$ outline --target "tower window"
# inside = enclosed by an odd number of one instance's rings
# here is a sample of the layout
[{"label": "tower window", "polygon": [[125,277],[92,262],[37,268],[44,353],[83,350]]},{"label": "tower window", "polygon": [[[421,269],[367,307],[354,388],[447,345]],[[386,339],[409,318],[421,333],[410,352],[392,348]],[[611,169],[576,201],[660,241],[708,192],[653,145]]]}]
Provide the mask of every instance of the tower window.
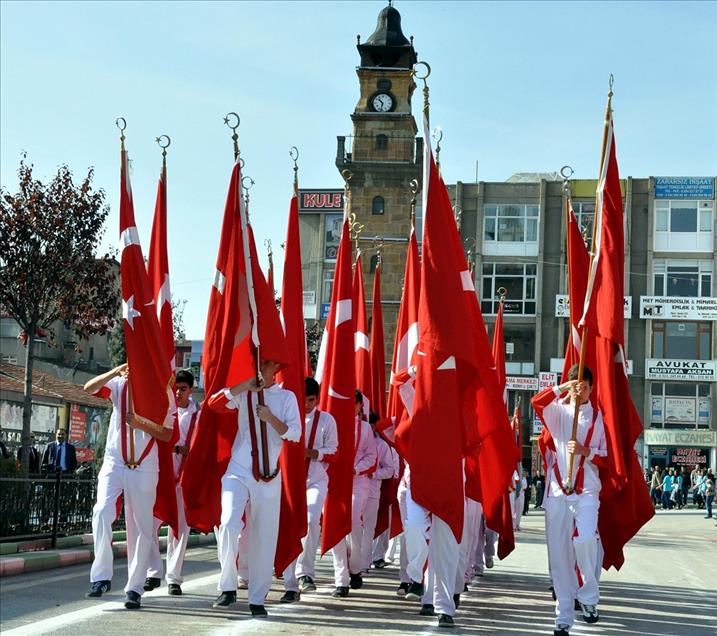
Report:
[{"label": "tower window", "polygon": [[385,78],[382,78],[377,81],[377,89],[386,91],[390,90],[392,85],[390,80]]},{"label": "tower window", "polygon": [[386,150],[388,147],[388,136],[383,134],[376,135],[376,150]]},{"label": "tower window", "polygon": [[382,196],[377,196],[373,198],[372,205],[372,215],[384,215],[384,200]]}]

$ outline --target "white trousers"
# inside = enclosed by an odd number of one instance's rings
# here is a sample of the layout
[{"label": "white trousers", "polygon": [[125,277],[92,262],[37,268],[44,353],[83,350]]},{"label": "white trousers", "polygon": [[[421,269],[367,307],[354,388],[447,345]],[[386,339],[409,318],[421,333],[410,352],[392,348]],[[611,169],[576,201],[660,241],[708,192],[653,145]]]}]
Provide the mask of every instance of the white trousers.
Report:
[{"label": "white trousers", "polygon": [[401,583],[410,583],[412,579],[408,576],[407,569],[408,562],[405,536],[405,532],[407,512],[406,507],[406,489],[401,481],[397,493],[397,497],[399,508],[400,517],[404,531],[397,537],[393,540],[398,540],[399,546],[399,579]]},{"label": "white trousers", "polygon": [[124,492],[125,517],[127,536],[128,580],[124,592],[134,591],[142,595],[148,560],[153,540],[153,508],[155,501],[158,472],[131,470],[124,465],[103,463],[98,478],[97,501],[93,509],[92,522],[95,556],[91,567],[90,578],[91,582],[113,579],[112,525],[117,515],[116,503],[119,496]]},{"label": "white trousers", "polygon": [[243,528],[242,518],[246,509],[246,522],[249,529],[248,544],[248,575],[249,579],[248,602],[254,605],[263,605],[271,585],[274,558],[278,534],[281,492],[281,480],[279,475],[270,482],[261,482],[249,477],[234,475],[227,472],[222,479],[221,512],[221,522],[217,534],[217,547],[221,570],[218,586],[218,590],[232,592],[236,590],[238,573],[237,568],[238,540]]},{"label": "white trousers", "polygon": [[406,516],[404,526],[406,560],[406,573],[412,581],[420,582],[423,578],[425,564],[429,554],[429,547],[428,543],[429,535],[428,531],[431,525],[431,519],[427,510],[414,502],[411,496],[410,488],[406,488],[405,495]]},{"label": "white trousers", "polygon": [[348,587],[350,579],[350,574],[359,574],[362,569],[362,555],[361,550],[363,535],[363,515],[367,500],[368,490],[368,478],[364,476],[356,476],[353,481],[352,502],[352,529],[351,534],[341,540],[332,550],[334,564],[335,586],[340,587]]},{"label": "white trousers", "polygon": [[[190,531],[186,521],[181,485],[177,484],[176,489],[179,537],[175,535],[171,527],[168,527],[166,557],[167,564],[166,571],[166,583],[181,585],[184,580],[182,573],[184,560]],[[162,567],[158,534],[162,521],[154,518],[154,541],[150,556],[147,573],[147,577],[162,578]]]},{"label": "white trousers", "polygon": [[464,584],[462,574],[459,575],[459,545],[456,541],[450,526],[437,516],[433,514],[430,536],[428,563],[424,578],[424,594],[422,598],[422,604],[433,604],[436,614],[446,614],[451,616],[455,615],[455,604],[452,596],[462,591]]},{"label": "white trousers", "polygon": [[391,521],[391,509],[389,506],[389,527],[377,537],[374,540],[372,550],[371,562],[377,561],[381,559],[388,560],[387,555],[389,547],[390,519]]},{"label": "white trousers", "polygon": [[363,529],[362,546],[361,550],[362,554],[362,569],[365,570],[369,569],[372,562],[374,538],[375,531],[380,500],[378,497],[372,497],[368,496],[363,516]]},{"label": "white trousers", "polygon": [[460,550],[459,573],[462,577],[463,583],[457,593],[461,592],[465,584],[471,580],[473,573],[473,560],[479,536],[480,521],[482,514],[482,504],[466,497],[463,539],[461,543]]},{"label": "white trousers", "polygon": [[302,551],[298,558],[287,567],[283,574],[285,590],[298,592],[298,578],[302,576],[309,576],[312,580],[315,579],[315,566],[316,552],[319,546],[321,529],[321,517],[324,503],[327,493],[328,479],[315,483],[309,484],[307,488],[307,518],[308,524],[306,536],[301,539]]},{"label": "white trousers", "polygon": [[514,530],[520,530],[521,519],[523,511],[525,499],[525,492],[521,491],[519,495],[515,499],[511,493],[511,499],[513,502],[512,512],[513,514],[513,526]]},{"label": "white trousers", "polygon": [[[596,575],[598,547],[596,538],[599,502],[598,496],[586,495],[574,495],[570,497],[560,496],[547,496],[544,502],[546,513],[546,535],[551,576],[557,600],[556,605],[556,624],[566,624],[572,626],[574,622],[574,601],[576,597],[581,603],[597,605],[599,600],[599,583]],[[577,563],[584,583],[579,587],[575,568]],[[573,536],[577,527],[577,536]]]}]

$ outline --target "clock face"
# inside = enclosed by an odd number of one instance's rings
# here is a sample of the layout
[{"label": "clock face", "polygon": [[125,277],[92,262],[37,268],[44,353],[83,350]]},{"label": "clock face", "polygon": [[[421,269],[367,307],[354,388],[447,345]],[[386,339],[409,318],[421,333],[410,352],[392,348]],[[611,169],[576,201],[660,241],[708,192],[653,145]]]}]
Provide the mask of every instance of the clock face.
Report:
[{"label": "clock face", "polygon": [[376,112],[389,112],[393,107],[393,99],[390,94],[384,93],[377,93],[372,99],[372,106]]}]

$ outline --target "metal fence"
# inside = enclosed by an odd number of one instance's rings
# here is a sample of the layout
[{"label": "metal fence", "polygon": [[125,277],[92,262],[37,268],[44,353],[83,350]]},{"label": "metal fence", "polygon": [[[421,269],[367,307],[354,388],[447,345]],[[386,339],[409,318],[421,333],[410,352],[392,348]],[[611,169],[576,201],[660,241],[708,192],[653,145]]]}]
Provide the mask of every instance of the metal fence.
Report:
[{"label": "metal fence", "polygon": [[[53,546],[57,537],[91,532],[92,511],[96,498],[97,480],[73,475],[64,475],[58,472],[47,475],[22,477],[0,477],[0,541],[44,538],[51,537]],[[124,528],[123,516],[115,524],[115,529]]]}]

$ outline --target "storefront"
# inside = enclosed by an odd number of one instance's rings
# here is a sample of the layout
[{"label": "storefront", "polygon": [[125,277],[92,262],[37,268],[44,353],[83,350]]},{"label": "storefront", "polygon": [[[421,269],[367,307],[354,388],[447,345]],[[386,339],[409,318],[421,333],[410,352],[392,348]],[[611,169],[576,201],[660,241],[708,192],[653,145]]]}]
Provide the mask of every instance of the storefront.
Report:
[{"label": "storefront", "polygon": [[646,429],[644,435],[644,449],[646,461],[645,465],[651,467],[655,465],[677,467],[685,466],[690,467],[698,465],[704,468],[714,468],[717,463],[717,431],[709,430],[672,430]]}]

